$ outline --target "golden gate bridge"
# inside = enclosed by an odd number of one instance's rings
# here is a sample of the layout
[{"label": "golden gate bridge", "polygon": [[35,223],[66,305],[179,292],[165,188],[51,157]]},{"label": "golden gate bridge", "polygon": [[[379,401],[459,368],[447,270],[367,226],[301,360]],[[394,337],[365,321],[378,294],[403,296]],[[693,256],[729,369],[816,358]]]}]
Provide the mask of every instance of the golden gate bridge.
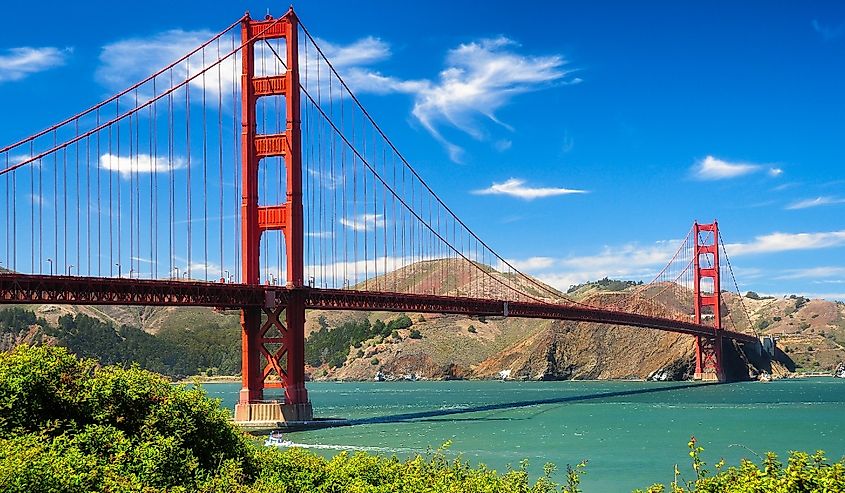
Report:
[{"label": "golden gate bridge", "polygon": [[[307,421],[314,416],[306,388],[304,350],[306,309],[391,311],[537,318],[633,326],[688,334],[696,339],[696,379],[726,381],[723,353],[726,344],[760,344],[742,304],[727,310],[721,279],[729,279],[739,292],[717,223],[694,224],[666,266],[648,283],[621,293],[607,293],[578,301],[523,273],[475,234],[424,181],[358,99],[312,35],[290,9],[284,16],[253,20],[247,14],[187,54],[133,86],[34,135],[0,149],[0,182],[5,210],[0,216],[0,303],[179,306],[202,306],[241,311],[243,385],[234,418],[240,422]],[[264,388],[283,388],[284,400],[265,400]]]}]

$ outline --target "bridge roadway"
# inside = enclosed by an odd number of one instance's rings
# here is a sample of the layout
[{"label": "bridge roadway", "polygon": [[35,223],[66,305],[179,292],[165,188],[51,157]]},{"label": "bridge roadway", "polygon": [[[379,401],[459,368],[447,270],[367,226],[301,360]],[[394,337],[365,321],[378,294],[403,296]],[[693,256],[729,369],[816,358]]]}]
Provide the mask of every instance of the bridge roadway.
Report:
[{"label": "bridge roadway", "polygon": [[[456,314],[482,316],[507,316],[611,324],[648,328],[711,338],[715,336],[715,328],[686,321],[582,306],[532,302],[505,301],[489,299],[335,289],[322,289],[306,287],[296,290],[278,286],[172,280],[150,280],[94,277],[31,275],[3,272],[0,276],[0,304],[42,304],[181,306],[202,306],[223,309],[238,309],[251,306],[269,307],[286,304],[286,300],[299,290],[305,296],[307,309],[352,310]],[[741,342],[758,342],[756,336],[732,331],[722,330],[721,336]]]}]

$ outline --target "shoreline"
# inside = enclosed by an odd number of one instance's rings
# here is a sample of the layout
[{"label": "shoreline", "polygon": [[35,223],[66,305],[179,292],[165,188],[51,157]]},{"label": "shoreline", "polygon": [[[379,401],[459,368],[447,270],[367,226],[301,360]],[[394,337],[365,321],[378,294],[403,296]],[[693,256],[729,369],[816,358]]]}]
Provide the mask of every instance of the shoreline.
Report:
[{"label": "shoreline", "polygon": [[[505,380],[495,379],[468,378],[464,379],[423,379],[413,380],[399,379],[383,381],[377,381],[370,379],[353,380],[349,379],[345,380],[327,379],[311,380],[307,382],[316,383],[363,383],[367,382],[380,383],[403,382],[414,382],[477,381],[527,382],[575,381],[580,382],[652,382],[652,380],[644,379],[579,379],[557,380],[527,380],[509,379]],[[228,383],[241,383],[241,377],[236,375],[225,375],[212,377],[202,376],[192,376],[173,380],[172,384],[205,384]],[[808,374],[802,373],[793,373],[773,380],[803,379],[810,378],[837,378],[833,372],[824,373],[814,372]],[[654,381],[655,383],[684,382],[693,382],[693,380],[667,380],[663,381]]]}]

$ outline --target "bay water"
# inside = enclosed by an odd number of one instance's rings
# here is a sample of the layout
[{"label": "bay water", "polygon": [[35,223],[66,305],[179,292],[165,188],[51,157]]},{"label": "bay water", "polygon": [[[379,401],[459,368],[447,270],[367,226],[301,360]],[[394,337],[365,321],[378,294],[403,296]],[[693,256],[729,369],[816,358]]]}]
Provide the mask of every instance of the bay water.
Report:
[{"label": "bay water", "polygon": [[[693,478],[686,444],[693,435],[705,449],[704,460],[711,465],[723,457],[731,465],[746,457],[756,461],[769,450],[783,457],[791,450],[815,451],[823,448],[834,461],[845,455],[845,379],[821,378],[723,384],[706,384],[611,381],[518,382],[479,381],[415,382],[309,382],[309,393],[316,417],[352,419],[352,426],[286,433],[286,438],[326,457],[353,450],[404,457],[438,448],[451,441],[446,454],[503,471],[527,458],[532,476],[537,477],[547,461],[559,466],[555,478],[562,482],[566,465],[589,460],[582,483],[586,493],[625,491],[673,480],[673,465],[677,463],[685,479]],[[238,397],[239,383],[204,384],[209,396],[220,399],[223,406],[232,409]]]}]

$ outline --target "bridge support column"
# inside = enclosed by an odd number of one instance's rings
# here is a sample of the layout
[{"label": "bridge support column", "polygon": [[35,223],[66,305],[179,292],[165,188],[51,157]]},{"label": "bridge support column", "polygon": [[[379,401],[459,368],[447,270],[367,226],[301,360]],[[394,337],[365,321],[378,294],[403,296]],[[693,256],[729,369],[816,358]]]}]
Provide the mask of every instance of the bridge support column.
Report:
[{"label": "bridge support column", "polygon": [[722,353],[721,297],[718,224],[715,220],[712,224],[694,224],[694,297],[695,323],[700,324],[711,319],[714,331],[712,337],[696,336],[696,366],[694,380],[725,382]]},{"label": "bridge support column", "polygon": [[[271,426],[280,421],[304,421],[312,419],[312,409],[305,386],[304,354],[305,302],[303,290],[304,269],[300,99],[298,56],[298,18],[290,9],[283,17],[276,19],[268,17],[257,22],[246,16],[242,22],[242,82],[242,209],[243,277],[246,284],[260,285],[260,250],[262,234],[266,231],[281,231],[285,238],[287,295],[284,306],[277,304],[278,295],[268,286],[264,309],[243,309],[242,314],[242,390],[235,411],[236,422],[252,425],[260,424]],[[283,157],[286,174],[286,199],[283,204],[259,206],[259,163],[261,158]],[[258,98],[267,96],[281,96],[285,97],[286,121],[284,134],[256,135],[256,105]],[[285,74],[255,77],[255,44],[284,37],[286,46]],[[267,401],[264,395],[264,388],[284,388],[284,400]]]},{"label": "bridge support column", "polygon": [[718,333],[714,339],[701,337],[701,336],[696,337],[696,367],[694,377],[695,380],[724,382],[726,378],[722,364],[723,359],[722,355],[723,351],[723,337]]}]

